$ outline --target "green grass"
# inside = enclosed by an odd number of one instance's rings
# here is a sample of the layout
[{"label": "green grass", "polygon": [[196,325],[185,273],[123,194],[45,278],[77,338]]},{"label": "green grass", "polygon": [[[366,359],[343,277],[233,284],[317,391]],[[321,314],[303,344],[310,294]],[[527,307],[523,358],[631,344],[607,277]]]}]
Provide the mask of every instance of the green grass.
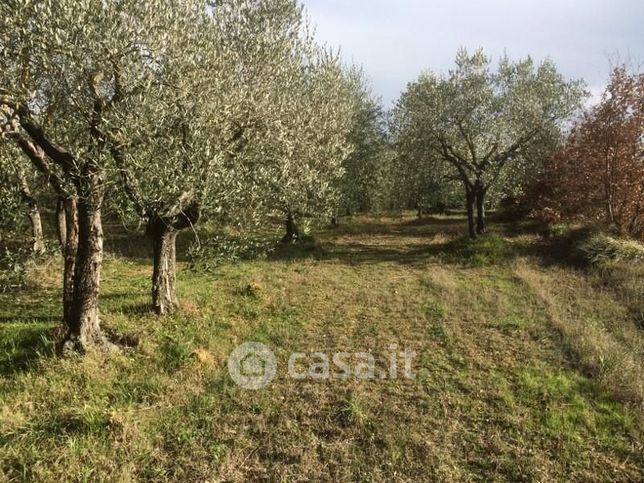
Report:
[{"label": "green grass", "polygon": [[464,236],[448,244],[445,251],[450,255],[452,261],[457,261],[469,264],[478,267],[487,266],[498,263],[507,259],[509,248],[508,242],[501,236],[495,233],[491,233],[484,236],[481,236],[474,239]]},{"label": "green grass", "polygon": [[[150,269],[144,250],[130,245],[126,253],[106,257],[101,304],[103,326],[139,338],[139,346],[115,354],[59,359],[53,356],[54,329],[60,316],[58,259],[30,270],[28,287],[0,298],[0,480],[17,481],[565,481],[640,481],[644,476],[642,454],[642,400],[637,381],[644,351],[641,335],[631,311],[614,290],[605,290],[596,276],[540,258],[542,239],[496,226],[493,233],[474,242],[460,238],[465,224],[459,216],[424,219],[363,218],[346,222],[337,229],[316,233],[316,241],[305,246],[283,247],[263,259],[212,264],[208,270],[190,271],[182,263],[178,282],[182,309],[167,319],[158,319],[147,309]],[[294,381],[285,370],[291,352],[371,351],[382,364],[392,343],[416,351],[416,380],[338,381]],[[227,355],[245,341],[263,341],[275,351],[279,371],[273,383],[257,393],[237,388],[227,373]]]}]

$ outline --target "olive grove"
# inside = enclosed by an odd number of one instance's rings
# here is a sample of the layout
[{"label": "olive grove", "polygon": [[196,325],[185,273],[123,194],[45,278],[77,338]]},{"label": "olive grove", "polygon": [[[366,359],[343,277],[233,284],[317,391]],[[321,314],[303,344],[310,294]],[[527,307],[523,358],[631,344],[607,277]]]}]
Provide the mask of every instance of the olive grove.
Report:
[{"label": "olive grove", "polygon": [[[628,196],[615,185],[616,174],[602,181],[610,220],[641,229],[640,148],[641,119],[633,115],[641,96],[641,78],[616,77],[602,104],[575,128],[564,158],[552,158],[585,94],[582,81],[566,80],[549,59],[537,65],[531,58],[515,61],[503,56],[497,64],[482,51],[458,50],[454,68],[443,75],[426,72],[408,86],[389,113],[373,93],[361,68],[344,66],[340,53],[316,42],[313,28],[298,0],[37,0],[8,0],[0,4],[0,191],[0,221],[4,227],[29,220],[31,252],[42,253],[46,246],[41,213],[55,213],[55,226],[62,248],[63,352],[113,347],[100,325],[99,300],[104,246],[104,211],[126,213],[144,227],[152,253],[151,307],[158,316],[172,313],[177,307],[177,236],[207,220],[211,230],[233,227],[244,233],[279,222],[284,228],[282,242],[292,244],[302,239],[301,223],[306,219],[337,220],[338,215],[414,208],[420,217],[425,211],[442,212],[448,207],[466,207],[470,237],[486,232],[486,207],[504,197],[517,196],[549,168],[595,159],[591,154],[605,148],[608,158],[597,159],[597,169],[622,159],[628,167]],[[609,130],[614,125],[629,138],[624,141]],[[613,148],[626,153],[618,159],[610,156]]]},{"label": "olive grove", "polygon": [[175,272],[175,241],[178,230],[194,226],[204,212],[227,212],[231,218],[239,206],[254,215],[279,210],[289,221],[300,215],[327,210],[334,200],[342,162],[351,149],[347,136],[353,109],[346,75],[336,55],[314,44],[301,7],[295,0],[226,0],[215,3],[199,0],[139,2],[135,1],[11,0],[0,5],[0,34],[4,40],[0,57],[0,104],[3,120],[3,143],[17,147],[46,180],[65,206],[64,350],[111,345],[101,331],[98,302],[103,254],[103,209],[106,191],[123,189],[134,210],[146,224],[155,255],[152,285],[153,308],[160,314],[171,312],[176,303]]}]

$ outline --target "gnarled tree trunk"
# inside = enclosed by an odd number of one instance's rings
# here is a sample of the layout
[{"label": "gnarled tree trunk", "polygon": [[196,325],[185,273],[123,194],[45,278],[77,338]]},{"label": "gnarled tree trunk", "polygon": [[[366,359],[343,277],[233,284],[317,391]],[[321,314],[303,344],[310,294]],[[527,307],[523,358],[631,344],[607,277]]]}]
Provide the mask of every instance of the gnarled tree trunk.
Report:
[{"label": "gnarled tree trunk", "polygon": [[201,214],[198,204],[190,201],[190,194],[186,193],[181,197],[177,206],[167,212],[164,216],[156,215],[149,219],[147,227],[147,233],[152,243],[154,257],[152,281],[152,308],[159,315],[166,315],[172,312],[178,305],[178,299],[176,289],[176,240],[180,231],[198,224]]},{"label": "gnarled tree trunk", "polygon": [[29,208],[29,216],[32,234],[32,238],[33,242],[32,247],[34,252],[40,254],[45,253],[45,246],[41,219],[40,212],[36,204]]},{"label": "gnarled tree trunk", "polygon": [[285,222],[286,233],[282,240],[282,243],[293,243],[297,242],[300,237],[299,229],[296,218],[294,213],[288,211]]},{"label": "gnarled tree trunk", "polygon": [[[103,252],[103,232],[101,214],[101,209],[103,194],[103,181],[97,176],[93,176],[90,187],[86,190],[79,189],[80,194],[77,201],[78,231],[78,246],[75,259],[73,273],[73,286],[72,295],[65,321],[67,333],[63,342],[63,354],[72,351],[84,351],[93,346],[107,346],[108,344],[100,329],[99,308],[99,298]],[[71,243],[70,230],[67,234],[68,241],[67,246],[71,249]],[[68,261],[66,258],[66,270]]]},{"label": "gnarled tree trunk", "polygon": [[152,300],[153,310],[159,315],[166,315],[172,312],[177,304],[176,287],[176,244],[177,232],[175,228],[167,223],[162,219],[157,218],[149,221],[147,232],[152,242],[154,257],[152,283]]},{"label": "gnarled tree trunk", "polygon": [[57,236],[63,256],[65,256],[66,246],[67,221],[65,199],[63,196],[58,196],[57,200],[56,211],[56,222]]},{"label": "gnarled tree trunk", "polygon": [[[104,170],[93,160],[80,160],[51,141],[40,126],[35,122],[26,106],[20,106],[17,110],[20,125],[27,137],[16,131],[11,133],[21,149],[30,159],[35,167],[44,174],[58,195],[66,198],[65,259],[64,291],[64,324],[66,331],[60,349],[63,354],[73,351],[83,351],[94,346],[112,347],[101,333],[98,304],[103,253],[103,235],[101,211],[105,190]],[[93,124],[92,133],[98,143],[93,148],[102,149],[104,142]],[[98,120],[102,119],[100,109],[95,113]],[[97,102],[94,108],[102,106]],[[63,173],[57,173],[58,167]],[[69,187],[63,181],[71,183]]]}]

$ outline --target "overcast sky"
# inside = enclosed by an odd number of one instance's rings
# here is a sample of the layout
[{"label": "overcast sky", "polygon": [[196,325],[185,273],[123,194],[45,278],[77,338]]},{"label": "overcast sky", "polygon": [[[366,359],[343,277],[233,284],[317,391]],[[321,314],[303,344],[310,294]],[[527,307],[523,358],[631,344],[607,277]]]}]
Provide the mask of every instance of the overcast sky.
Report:
[{"label": "overcast sky", "polygon": [[382,97],[387,107],[396,100],[408,82],[415,79],[423,69],[445,71],[451,67],[457,50],[461,45],[473,49],[480,46],[497,59],[505,50],[512,59],[531,54],[537,61],[549,56],[566,76],[585,79],[592,91],[600,92],[608,76],[609,61],[618,51],[623,59],[628,56],[644,62],[644,0],[302,0],[316,28],[318,39],[333,47],[341,46],[345,61],[362,64],[372,83],[374,92]]}]

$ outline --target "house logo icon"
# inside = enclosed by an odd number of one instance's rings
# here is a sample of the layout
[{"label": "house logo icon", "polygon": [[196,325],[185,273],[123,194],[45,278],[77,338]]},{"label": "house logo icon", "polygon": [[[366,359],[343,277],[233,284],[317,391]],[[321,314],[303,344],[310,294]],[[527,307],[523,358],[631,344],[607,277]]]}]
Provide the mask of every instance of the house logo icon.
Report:
[{"label": "house logo icon", "polygon": [[254,342],[249,342],[238,346],[230,355],[228,361],[228,367],[229,373],[234,382],[244,389],[251,390],[258,390],[267,386],[274,378],[276,374],[277,365],[274,353],[265,344]]}]

